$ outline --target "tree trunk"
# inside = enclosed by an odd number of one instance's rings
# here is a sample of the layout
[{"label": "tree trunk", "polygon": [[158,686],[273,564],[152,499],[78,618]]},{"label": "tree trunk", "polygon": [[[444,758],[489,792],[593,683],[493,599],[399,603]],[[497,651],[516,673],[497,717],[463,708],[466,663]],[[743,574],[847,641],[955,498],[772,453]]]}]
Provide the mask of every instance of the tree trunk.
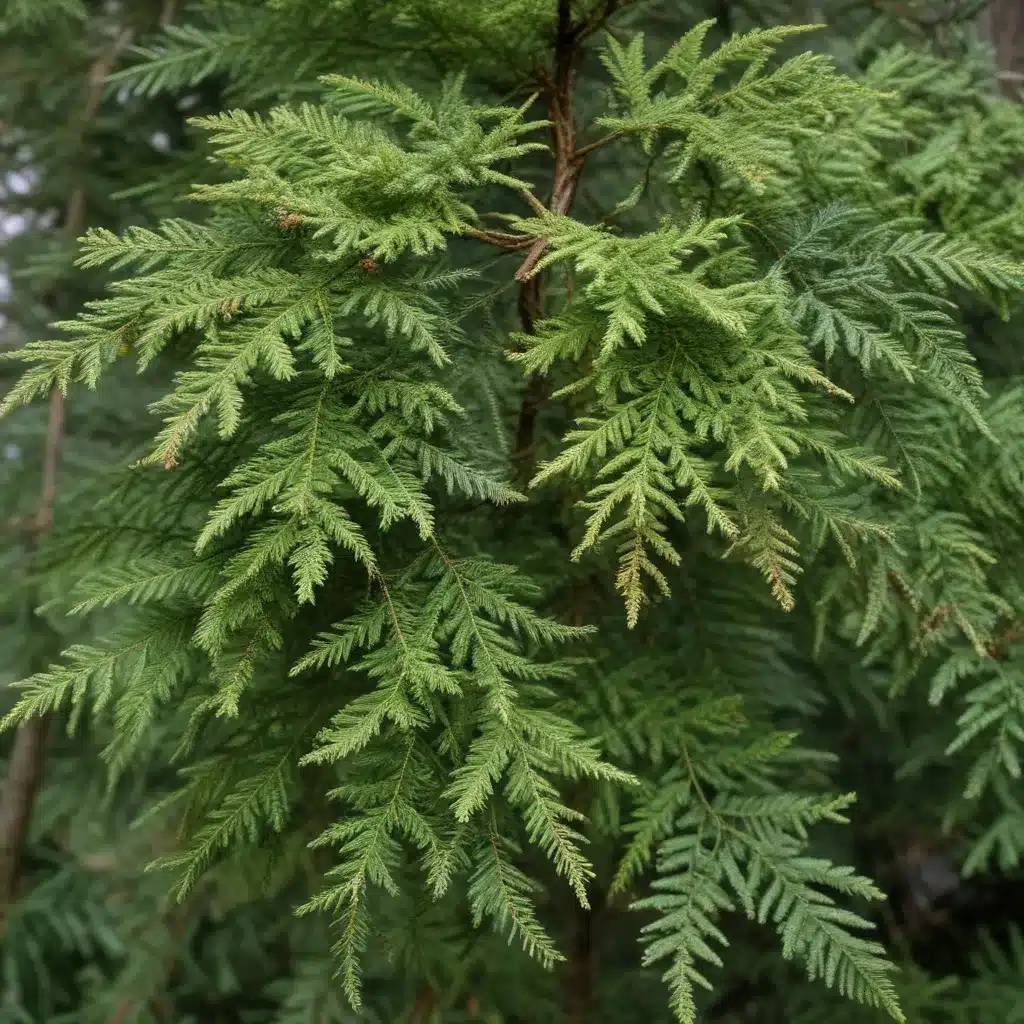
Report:
[{"label": "tree trunk", "polygon": [[982,17],[982,31],[995,50],[1001,90],[1008,98],[1019,99],[1024,82],[1020,74],[1024,52],[1024,0],[991,0]]}]

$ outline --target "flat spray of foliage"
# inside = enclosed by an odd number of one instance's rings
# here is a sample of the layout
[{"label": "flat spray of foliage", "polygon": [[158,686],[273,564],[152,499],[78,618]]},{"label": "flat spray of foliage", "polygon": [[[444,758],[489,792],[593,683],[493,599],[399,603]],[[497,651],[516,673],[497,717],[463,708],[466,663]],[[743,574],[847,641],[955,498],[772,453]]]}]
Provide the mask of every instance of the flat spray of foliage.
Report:
[{"label": "flat spray of foliage", "polygon": [[[302,835],[310,785],[334,807],[312,847],[332,849],[335,865],[300,912],[329,914],[345,993],[360,1006],[361,965],[383,896],[426,895],[450,909],[449,930],[490,922],[545,966],[563,958],[533,900],[547,864],[579,905],[623,895],[645,913],[644,961],[663,964],[676,1019],[697,1020],[696,992],[723,962],[732,912],[776,929],[784,954],[844,995],[904,1020],[886,956],[853,901],[881,898],[871,881],[808,850],[815,824],[844,821],[853,796],[818,792],[794,736],[743,710],[728,677],[694,683],[666,651],[611,655],[649,622],[677,617],[688,549],[710,543],[725,572],[750,566],[749,602],[764,588],[786,612],[805,600],[871,643],[895,606],[937,616],[915,567],[920,545],[931,545],[931,581],[954,552],[962,600],[942,600],[942,623],[968,642],[936,681],[936,695],[971,671],[1013,608],[980,584],[992,558],[969,522],[927,504],[930,415],[984,445],[1016,395],[990,400],[958,327],[953,297],[972,291],[997,306],[1022,284],[1022,268],[975,230],[928,231],[881,155],[888,141],[911,136],[895,63],[856,83],[819,55],[773,56],[806,28],[761,28],[711,48],[705,21],[652,61],[640,35],[608,37],[602,51],[609,105],[578,143],[559,50],[542,118],[535,95],[519,105],[480,105],[456,76],[427,91],[337,75],[324,79],[321,96],[258,114],[237,110],[200,120],[223,174],[194,190],[209,217],[84,237],[80,265],[127,271],[54,340],[34,342],[10,356],[26,366],[2,412],[80,383],[91,389],[126,350],[144,371],[172,344],[189,346],[189,363],[153,408],[164,424],[98,520],[97,537],[163,510],[168,526],[93,559],[70,604],[78,615],[126,603],[117,628],[24,682],[6,727],[61,708],[116,720],[107,756],[113,779],[132,766],[157,720],[179,722],[181,785],[150,813],[183,822],[179,844],[162,858],[183,900],[215,864],[280,835]],[[561,440],[509,453],[488,424],[488,383],[512,368],[538,394]],[[1004,715],[1000,737],[971,774],[974,789],[1016,775],[1021,729],[987,681],[962,720],[962,747]],[[647,165],[601,219],[573,215],[569,203],[592,158],[621,149]],[[530,549],[556,508],[571,508],[573,585],[560,603],[528,567],[551,555]],[[528,304],[521,330],[493,343],[480,313],[511,285]],[[588,857],[589,804],[617,863],[606,877]],[[799,582],[826,552],[836,559],[826,587],[802,593]],[[620,605],[594,629],[586,611],[614,590]],[[551,194],[534,181],[552,156]],[[527,25],[527,4],[498,5]],[[564,21],[558,46],[584,33]]]}]

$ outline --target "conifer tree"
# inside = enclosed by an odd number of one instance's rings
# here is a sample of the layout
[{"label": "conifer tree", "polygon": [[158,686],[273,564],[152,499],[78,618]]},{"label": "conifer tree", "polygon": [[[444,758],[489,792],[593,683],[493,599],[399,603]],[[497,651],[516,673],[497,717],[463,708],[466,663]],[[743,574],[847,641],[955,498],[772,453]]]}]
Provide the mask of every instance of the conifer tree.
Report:
[{"label": "conifer tree", "polygon": [[[862,752],[901,786],[923,832],[945,830],[966,874],[1016,869],[1024,839],[1019,799],[1019,557],[1023,392],[992,325],[1019,322],[1024,194],[1016,168],[1024,122],[975,46],[951,28],[936,49],[874,29],[836,61],[811,25],[681,17],[668,5],[590,0],[405,0],[368,9],[345,0],[217,1],[188,7],[153,36],[123,41],[134,61],[107,79],[137,109],[215,83],[226,106],[190,119],[206,161],[182,158],[189,207],[175,208],[176,172],[148,191],[142,208],[84,233],[76,266],[105,290],[4,359],[19,371],[0,407],[12,420],[49,395],[97,395],[130,358],[155,396],[145,450],[93,469],[40,563],[51,619],[83,623],[59,658],[21,674],[4,726],[13,731],[54,717],[76,730],[107,785],[106,811],[71,845],[116,859],[103,881],[75,880],[76,977],[51,1003],[69,1020],[627,1020],[994,1020],[1024,970],[1020,945],[979,944],[980,979],[945,988],[877,927],[884,895],[848,833],[861,822],[850,779],[885,811]],[[48,1014],[19,989],[7,1001],[24,1020]],[[55,872],[26,895],[53,902],[63,877]],[[113,892],[132,909],[94,911]]]}]

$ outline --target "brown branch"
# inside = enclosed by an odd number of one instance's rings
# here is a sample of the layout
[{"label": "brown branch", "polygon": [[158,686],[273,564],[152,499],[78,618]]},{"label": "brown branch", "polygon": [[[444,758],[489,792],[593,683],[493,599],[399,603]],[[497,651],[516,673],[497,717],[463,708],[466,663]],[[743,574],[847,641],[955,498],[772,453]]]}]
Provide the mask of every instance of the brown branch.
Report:
[{"label": "brown branch", "polygon": [[[596,147],[594,143],[577,150],[577,128],[573,105],[575,66],[581,40],[597,28],[618,7],[618,0],[607,0],[598,17],[576,25],[572,21],[571,0],[559,0],[557,20],[553,71],[542,75],[542,93],[546,98],[551,131],[554,167],[550,200],[545,209],[531,193],[523,193],[523,197],[538,216],[566,214],[572,205],[586,154]],[[539,408],[547,394],[546,378],[538,374],[530,378],[521,403],[513,458],[518,464],[521,475],[527,478],[532,474],[535,424]],[[538,321],[544,316],[541,284],[536,275],[536,268],[548,246],[547,239],[537,237],[514,278],[520,283],[519,311],[524,333],[534,335]]]},{"label": "brown branch", "polygon": [[41,781],[45,747],[49,734],[50,718],[32,718],[18,728],[9,760],[3,793],[0,797],[0,928],[6,923],[10,907],[16,902],[28,825]]},{"label": "brown branch", "polygon": [[[554,76],[544,82],[544,91],[547,98],[549,119],[552,123],[552,148],[555,160],[552,189],[548,210],[557,215],[564,215],[570,208],[583,166],[583,156],[577,154],[576,145],[577,129],[573,107],[574,64],[577,56],[579,27],[571,25],[571,0],[559,0],[554,69]],[[521,284],[531,277],[548,244],[546,239],[538,237],[515,277]]]},{"label": "brown branch", "polygon": [[[47,716],[31,718],[21,724],[16,732],[0,802],[0,927],[5,923],[11,906],[16,902],[26,841],[32,812],[41,782],[46,746],[50,730],[51,718]],[[64,411],[63,394],[55,389],[51,395],[44,455],[43,478],[40,499],[31,538],[32,546],[36,549],[52,525],[55,499],[58,456],[63,433]]]},{"label": "brown branch", "polygon": [[533,244],[535,240],[532,236],[524,236],[486,230],[470,229],[464,233],[469,237],[509,250],[519,250]]},{"label": "brown branch", "polygon": [[58,388],[51,392],[47,434],[45,444],[43,466],[43,477],[39,505],[35,521],[36,534],[40,537],[49,531],[52,525],[56,493],[57,466],[60,446],[63,435],[64,413],[63,395]]},{"label": "brown branch", "polygon": [[587,1024],[592,1017],[597,969],[594,928],[595,913],[574,903],[571,912],[571,934],[566,972],[565,995],[566,1020],[571,1024]]},{"label": "brown branch", "polygon": [[[32,813],[42,778],[46,747],[51,725],[50,716],[30,718],[21,724],[16,732],[0,799],[0,928],[6,923],[12,905],[17,899],[26,842]],[[38,508],[31,533],[31,548],[36,551],[53,524],[59,452],[64,430],[64,395],[58,388],[51,393],[43,463],[43,477]],[[111,51],[98,58],[90,68],[80,130],[81,141],[101,102],[103,84],[119,52],[131,37],[131,31],[127,29],[122,32]],[[73,190],[67,206],[64,228],[73,239],[85,230],[85,189],[80,185]]]},{"label": "brown branch", "polygon": [[599,139],[584,145],[574,151],[573,159],[580,160],[593,151],[605,145],[622,137],[623,132],[617,131],[608,134]]},{"label": "brown branch", "polygon": [[539,217],[543,218],[549,211],[537,198],[533,193],[524,190],[519,193],[524,200]]},{"label": "brown branch", "polygon": [[1019,100],[1021,76],[1017,71],[1024,47],[1024,11],[1020,0],[993,0],[987,6],[983,19],[984,33],[995,50],[997,70],[997,81],[1004,98]]},{"label": "brown branch", "polygon": [[515,279],[521,283],[529,279],[534,272],[537,265],[540,261],[548,245],[547,239],[539,238],[534,243],[527,257],[515,275]]}]

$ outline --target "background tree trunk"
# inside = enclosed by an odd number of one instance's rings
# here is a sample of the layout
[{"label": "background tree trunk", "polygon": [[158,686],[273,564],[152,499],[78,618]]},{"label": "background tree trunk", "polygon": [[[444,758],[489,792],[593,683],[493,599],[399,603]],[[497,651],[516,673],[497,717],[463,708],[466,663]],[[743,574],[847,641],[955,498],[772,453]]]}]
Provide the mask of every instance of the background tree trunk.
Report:
[{"label": "background tree trunk", "polygon": [[985,36],[995,48],[1001,88],[1008,98],[1019,98],[1024,81],[1019,77],[1024,56],[1024,0],[991,0],[982,16],[982,29]]}]

